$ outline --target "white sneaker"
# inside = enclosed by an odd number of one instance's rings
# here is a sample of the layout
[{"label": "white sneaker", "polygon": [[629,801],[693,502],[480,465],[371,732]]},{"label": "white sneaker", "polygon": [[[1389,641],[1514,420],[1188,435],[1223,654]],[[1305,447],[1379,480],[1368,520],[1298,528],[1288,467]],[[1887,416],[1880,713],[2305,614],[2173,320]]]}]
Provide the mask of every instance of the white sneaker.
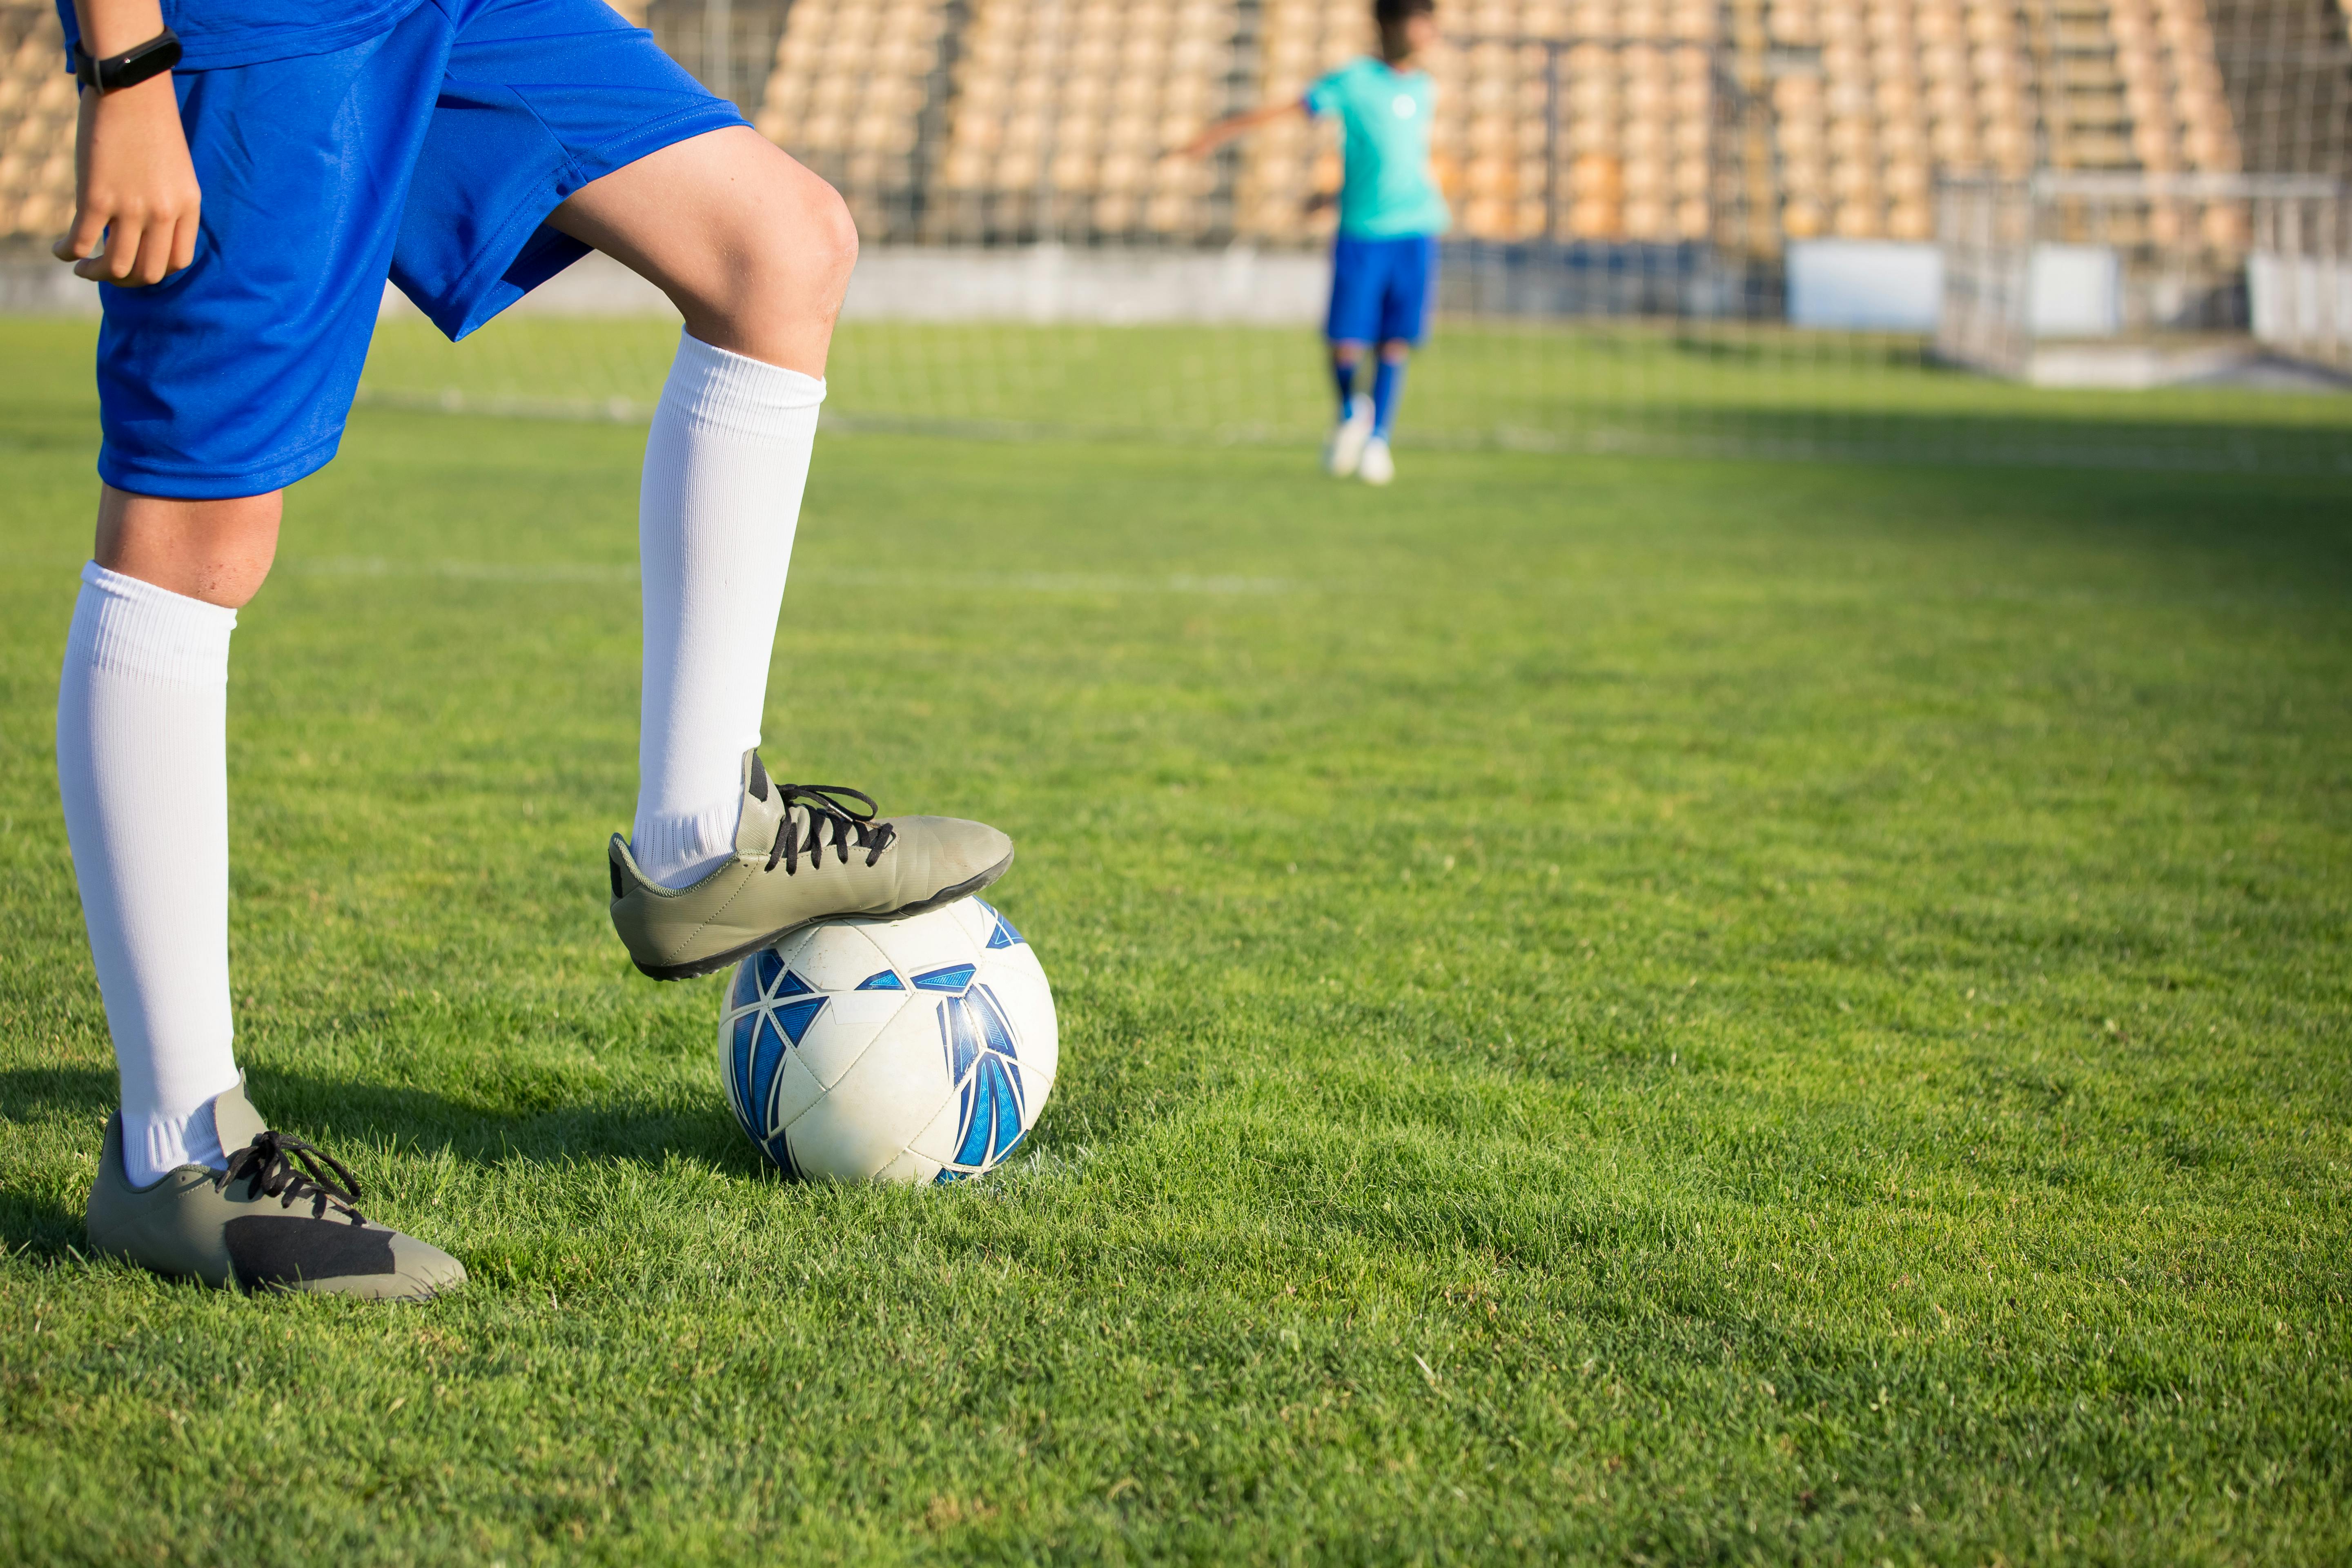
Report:
[{"label": "white sneaker", "polygon": [[1371,437],[1362,446],[1356,470],[1357,476],[1369,485],[1387,485],[1394,477],[1394,464],[1388,441],[1383,437]]},{"label": "white sneaker", "polygon": [[1346,478],[1356,474],[1372,429],[1373,405],[1368,395],[1357,395],[1350,399],[1347,416],[1336,424],[1327,442],[1323,460],[1326,472],[1335,478]]}]

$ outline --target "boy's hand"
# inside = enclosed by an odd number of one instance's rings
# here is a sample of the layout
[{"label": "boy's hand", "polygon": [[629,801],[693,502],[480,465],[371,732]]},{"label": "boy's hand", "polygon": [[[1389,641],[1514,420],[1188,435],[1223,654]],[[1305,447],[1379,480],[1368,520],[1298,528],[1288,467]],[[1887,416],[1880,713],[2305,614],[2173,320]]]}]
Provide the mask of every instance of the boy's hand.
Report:
[{"label": "boy's hand", "polygon": [[52,253],[82,278],[131,288],[153,284],[192,263],[198,233],[201,193],[188,151],[170,72],[106,95],[86,89],[80,96],[77,138],[77,211],[70,230],[53,244]]}]

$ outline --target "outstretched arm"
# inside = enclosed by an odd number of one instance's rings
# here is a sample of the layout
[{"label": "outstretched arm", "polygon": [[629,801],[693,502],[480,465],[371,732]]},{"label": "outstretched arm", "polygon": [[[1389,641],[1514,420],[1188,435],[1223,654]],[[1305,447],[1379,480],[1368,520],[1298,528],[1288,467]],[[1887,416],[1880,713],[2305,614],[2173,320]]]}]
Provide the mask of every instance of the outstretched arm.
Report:
[{"label": "outstretched arm", "polygon": [[1220,120],[1201,132],[1192,141],[1175,150],[1178,156],[1198,157],[1230,141],[1261,126],[1290,115],[1307,113],[1304,100],[1267,105]]},{"label": "outstretched arm", "polygon": [[[78,277],[132,287],[152,284],[191,264],[197,237],[201,196],[183,131],[171,72],[105,94],[86,87],[80,96],[77,137],[77,205],[72,226],[51,247],[58,260],[72,262]],[[75,0],[83,48],[100,59],[136,47],[161,34],[163,26],[158,0]]]}]

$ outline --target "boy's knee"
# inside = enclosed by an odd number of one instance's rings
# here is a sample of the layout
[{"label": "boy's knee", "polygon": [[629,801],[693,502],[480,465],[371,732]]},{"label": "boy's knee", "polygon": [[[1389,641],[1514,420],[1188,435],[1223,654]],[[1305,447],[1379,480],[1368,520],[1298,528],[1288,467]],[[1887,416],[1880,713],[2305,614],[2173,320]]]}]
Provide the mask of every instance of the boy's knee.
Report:
[{"label": "boy's knee", "polygon": [[797,163],[779,158],[769,191],[738,207],[725,247],[740,263],[733,274],[741,281],[737,302],[772,302],[784,296],[820,309],[837,303],[857,256],[858,238],[847,205],[833,186]]},{"label": "boy's knee", "polygon": [[856,227],[845,202],[829,184],[780,155],[756,197],[736,204],[711,239],[713,252],[726,262],[692,279],[678,303],[691,324],[698,321],[759,357],[778,357],[781,344],[817,325],[827,328],[840,308],[858,252]]},{"label": "boy's knee", "polygon": [[833,185],[802,170],[804,188],[802,203],[802,221],[795,242],[804,247],[811,266],[830,276],[837,277],[844,287],[858,256],[860,241],[854,218],[845,199]]},{"label": "boy's knee", "polygon": [[282,511],[282,490],[229,500],[189,500],[139,495],[108,486],[102,490],[94,556],[101,566],[185,596],[239,609],[259,591],[272,566]]}]

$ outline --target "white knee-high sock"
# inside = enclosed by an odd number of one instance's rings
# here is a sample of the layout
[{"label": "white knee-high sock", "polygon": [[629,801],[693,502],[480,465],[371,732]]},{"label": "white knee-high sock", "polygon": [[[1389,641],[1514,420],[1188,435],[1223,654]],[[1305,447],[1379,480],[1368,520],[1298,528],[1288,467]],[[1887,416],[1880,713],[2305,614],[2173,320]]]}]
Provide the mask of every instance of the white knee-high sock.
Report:
[{"label": "white knee-high sock", "polygon": [[684,333],[648,437],[641,489],[640,536],[644,643],[639,792],[631,848],[645,874],[666,886],[689,886],[730,854],[740,814],[740,754],[758,744],[772,651],[824,382],[716,348]]},{"label": "white knee-high sock", "polygon": [[68,640],[58,711],[57,760],[68,835],[89,939],[118,1061],[129,1178],[140,1186],[184,1163],[226,1164],[210,1113],[212,1098],[236,1086],[227,954],[228,871],[225,722],[228,651],[236,613],[89,563]]}]

